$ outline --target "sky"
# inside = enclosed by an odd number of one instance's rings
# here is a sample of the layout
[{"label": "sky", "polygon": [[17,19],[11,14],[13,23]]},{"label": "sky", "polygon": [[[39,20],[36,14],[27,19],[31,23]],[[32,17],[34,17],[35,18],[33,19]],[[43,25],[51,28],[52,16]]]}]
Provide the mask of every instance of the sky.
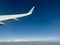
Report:
[{"label": "sky", "polygon": [[37,38],[35,39],[39,38],[54,37],[60,37],[60,1],[58,0],[0,0],[0,15],[5,15],[18,14],[27,13],[34,5],[35,7],[35,8],[32,14],[28,16],[20,18],[19,19],[18,17],[19,21],[3,21],[3,23],[7,24],[4,26],[0,26],[0,40],[8,40],[12,39],[10,40],[19,39],[30,39]]}]

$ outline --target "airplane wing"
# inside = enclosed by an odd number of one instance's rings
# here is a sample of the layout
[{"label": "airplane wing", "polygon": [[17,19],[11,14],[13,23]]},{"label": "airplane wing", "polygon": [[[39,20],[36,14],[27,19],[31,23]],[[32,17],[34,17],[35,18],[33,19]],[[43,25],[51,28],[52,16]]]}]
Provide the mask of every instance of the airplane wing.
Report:
[{"label": "airplane wing", "polygon": [[[27,16],[31,15],[35,7],[33,6],[31,10],[27,13],[23,14],[19,14],[7,15],[0,15],[0,21],[11,20],[19,20],[16,18]],[[5,24],[1,22],[0,22],[0,24]]]},{"label": "airplane wing", "polygon": [[2,21],[12,19],[16,19],[17,18],[26,16],[31,15],[35,7],[33,6],[31,10],[27,13],[23,14],[19,14],[9,15],[1,15],[0,17],[0,21]]}]

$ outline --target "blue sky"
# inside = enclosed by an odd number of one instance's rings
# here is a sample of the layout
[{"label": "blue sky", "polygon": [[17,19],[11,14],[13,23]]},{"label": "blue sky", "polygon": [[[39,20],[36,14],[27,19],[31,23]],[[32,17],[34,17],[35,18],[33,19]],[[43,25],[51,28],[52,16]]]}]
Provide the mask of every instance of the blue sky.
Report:
[{"label": "blue sky", "polygon": [[26,13],[27,12],[34,6],[35,6],[35,9],[32,15],[25,17],[19,18],[20,21],[2,21],[7,25],[3,26],[0,26],[0,39],[9,39],[24,38],[38,38],[43,37],[41,38],[46,37],[60,37],[60,1],[58,0],[0,0],[0,15],[16,14]]}]

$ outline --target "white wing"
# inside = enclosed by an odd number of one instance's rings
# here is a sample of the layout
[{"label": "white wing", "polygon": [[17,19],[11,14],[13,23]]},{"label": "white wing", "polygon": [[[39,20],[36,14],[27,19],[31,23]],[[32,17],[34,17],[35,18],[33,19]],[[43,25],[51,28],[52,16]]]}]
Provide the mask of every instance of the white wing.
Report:
[{"label": "white wing", "polygon": [[19,14],[9,15],[1,15],[0,17],[0,21],[8,20],[12,19],[16,19],[17,18],[26,16],[31,15],[35,7],[33,6],[31,10],[27,13],[23,14]]}]

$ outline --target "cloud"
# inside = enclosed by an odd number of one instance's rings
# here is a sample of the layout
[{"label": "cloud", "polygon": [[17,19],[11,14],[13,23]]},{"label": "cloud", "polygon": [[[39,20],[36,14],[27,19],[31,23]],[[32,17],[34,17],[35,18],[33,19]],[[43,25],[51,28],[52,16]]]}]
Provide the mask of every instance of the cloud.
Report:
[{"label": "cloud", "polygon": [[60,37],[46,37],[44,38],[37,38],[25,39],[21,39],[9,40],[0,40],[0,42],[20,42],[25,41],[23,42],[30,41],[42,41],[53,42],[60,42]]},{"label": "cloud", "polygon": [[20,42],[25,41],[23,42],[30,41],[41,41],[38,39],[17,39],[15,40],[0,40],[0,42]]}]

